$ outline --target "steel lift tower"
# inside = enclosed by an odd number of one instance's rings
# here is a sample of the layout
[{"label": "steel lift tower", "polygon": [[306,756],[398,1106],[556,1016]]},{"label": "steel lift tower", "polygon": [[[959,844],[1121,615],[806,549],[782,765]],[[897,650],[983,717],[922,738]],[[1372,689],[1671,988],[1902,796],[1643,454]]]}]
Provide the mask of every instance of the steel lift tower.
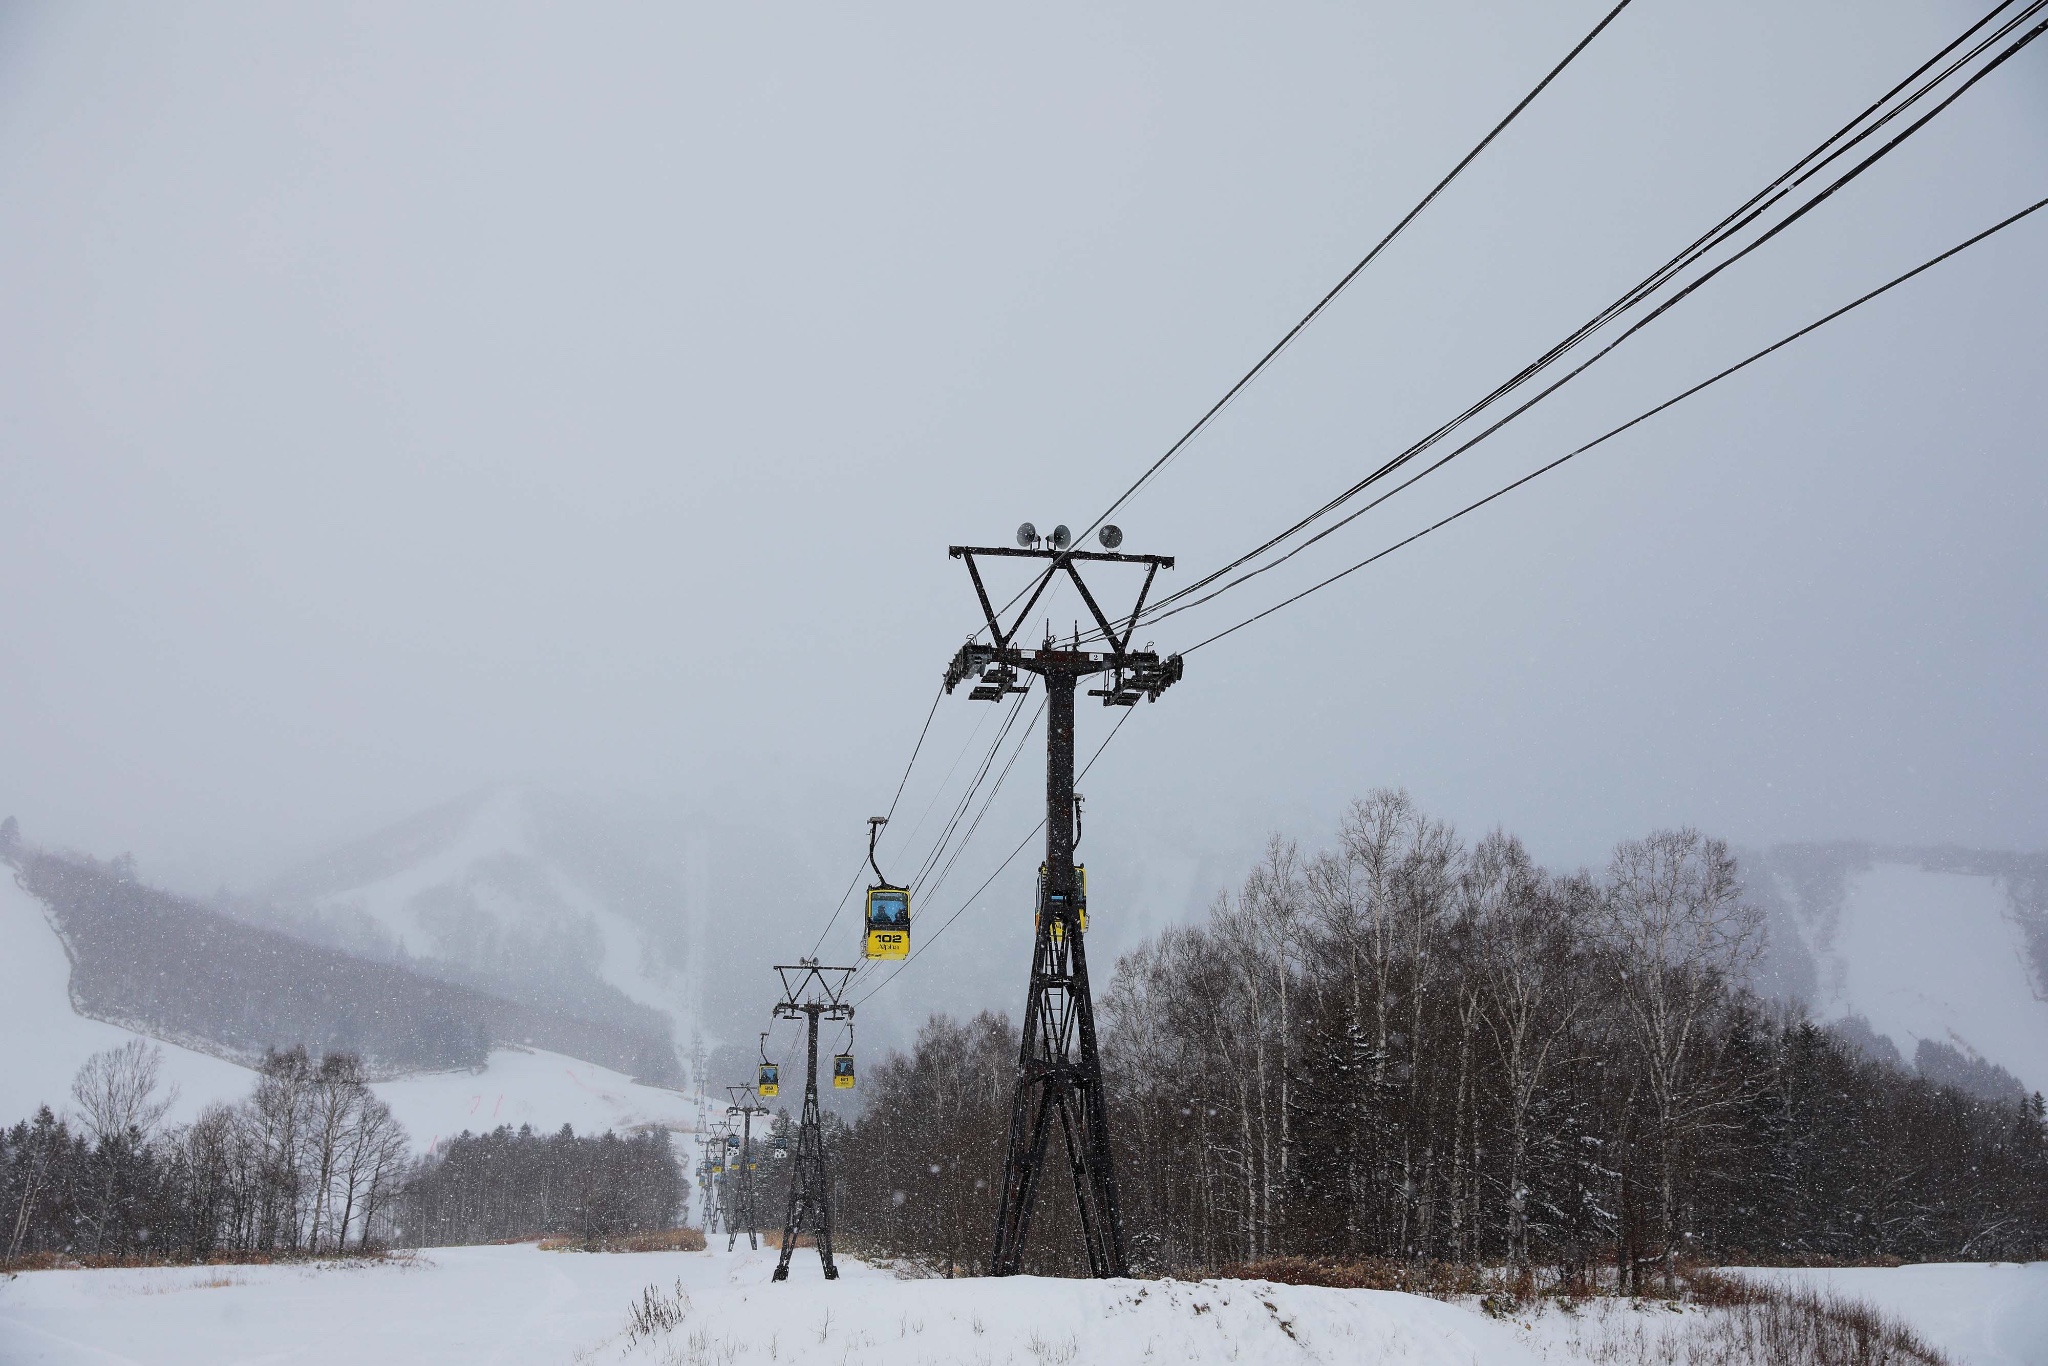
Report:
[{"label": "steel lift tower", "polygon": [[748,1234],[751,1248],[758,1249],[758,1232],[756,1164],[751,1144],[751,1120],[754,1116],[769,1114],[768,1107],[760,1104],[751,1086],[727,1084],[731,1102],[726,1111],[727,1117],[738,1116],[741,1121],[739,1180],[728,1230],[728,1251],[732,1251],[742,1226]]},{"label": "steel lift tower", "polygon": [[790,1261],[800,1231],[813,1233],[826,1280],[838,1279],[832,1251],[832,1211],[828,1163],[823,1143],[817,1087],[818,1033],[820,1019],[839,1021],[852,1020],[855,1008],[842,997],[854,968],[820,967],[815,959],[802,959],[798,965],[775,967],[783,985],[783,999],[773,1008],[776,1018],[807,1019],[808,1049],[806,1088],[779,1261],[772,1279],[787,1280]]},{"label": "steel lift tower", "polygon": [[[1153,701],[1182,676],[1182,658],[1130,649],[1131,637],[1158,569],[1173,567],[1172,557],[1071,551],[1063,526],[1045,549],[1028,522],[1019,532],[1020,548],[951,547],[948,554],[965,561],[986,620],[989,644],[971,640],[958,651],[945,676],[947,692],[974,676],[971,698],[993,702],[1027,689],[1019,674],[1036,674],[1045,681],[1047,718],[1046,851],[990,1273],[1001,1276],[1019,1272],[1052,1129],[1057,1125],[1073,1178],[1090,1269],[1098,1278],[1129,1274],[1084,946],[1085,891],[1075,866],[1075,701],[1079,680],[1107,674],[1104,687],[1089,691],[1107,706],[1134,706],[1141,696]],[[1064,573],[1090,610],[1105,649],[1097,651],[1047,638],[1038,650],[1018,648],[1015,636],[1049,586]],[[1013,623],[1005,628],[982,579],[977,557],[1017,557],[1047,561]],[[1115,624],[1105,615],[1079,571],[1081,562],[1143,565],[1146,571],[1135,607]],[[1105,526],[1101,543],[1113,549],[1122,534]]]}]

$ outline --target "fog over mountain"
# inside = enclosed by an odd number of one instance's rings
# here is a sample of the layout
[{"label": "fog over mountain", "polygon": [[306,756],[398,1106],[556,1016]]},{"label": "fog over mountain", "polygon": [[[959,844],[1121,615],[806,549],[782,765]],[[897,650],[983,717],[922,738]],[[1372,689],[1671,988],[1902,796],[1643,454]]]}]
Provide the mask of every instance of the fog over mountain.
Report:
[{"label": "fog over mountain", "polygon": [[[1514,6],[623,9],[83,7],[24,3],[0,15],[0,806],[37,849],[132,859],[141,883],[234,922],[430,986],[619,1032],[618,1071],[648,1039],[743,1068],[767,1019],[774,963],[851,954],[868,816],[896,809],[878,858],[906,878],[953,832],[919,892],[921,958],[896,981],[863,973],[863,1039],[904,1040],[928,1012],[1020,1007],[1042,795],[1042,731],[1005,742],[1010,778],[954,815],[1001,722],[988,706],[932,694],[978,609],[949,544],[1008,544],[1019,521],[1087,526],[1521,97],[1608,5]],[[1352,799],[1394,785],[1471,838],[1505,827],[1552,868],[1600,867],[1617,840],[1687,824],[1733,841],[1777,934],[1766,985],[1934,1067],[1988,1063],[2048,1086],[2041,850],[2048,849],[2048,591],[2039,395],[2048,360],[2046,213],[1485,510],[1187,659],[1186,680],[1131,714],[1082,786],[1097,969],[1241,881],[1271,834],[1323,846]],[[1233,559],[1471,403],[1725,214],[1979,16],[1961,3],[1635,5],[1245,394],[1116,516],[1132,551],[1175,554],[1170,587]],[[2048,194],[2048,44],[1977,86],[1900,151],[1495,439],[1255,584],[1146,631],[1180,651],[1518,476]],[[1078,724],[1084,761],[1123,714],[1089,704]],[[1062,631],[1087,611],[1065,593],[1036,613]]]}]

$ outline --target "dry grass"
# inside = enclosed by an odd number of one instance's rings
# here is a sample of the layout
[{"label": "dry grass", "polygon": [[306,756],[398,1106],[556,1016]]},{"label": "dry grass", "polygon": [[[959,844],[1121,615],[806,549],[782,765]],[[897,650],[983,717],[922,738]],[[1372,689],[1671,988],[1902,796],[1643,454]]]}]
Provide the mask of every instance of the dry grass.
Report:
[{"label": "dry grass", "polygon": [[545,1237],[538,1240],[540,1251],[578,1251],[612,1253],[633,1253],[679,1251],[703,1251],[707,1245],[704,1231],[693,1226],[662,1230],[653,1230],[607,1236],[589,1240],[565,1237]]},{"label": "dry grass", "polygon": [[[1681,1272],[1679,1292],[1665,1301],[1622,1296],[1612,1289],[1565,1284],[1524,1269],[1518,1272],[1434,1263],[1411,1264],[1387,1259],[1343,1259],[1288,1256],[1227,1268],[1225,1277],[1327,1287],[1402,1291],[1444,1299],[1477,1299],[1480,1308],[1495,1315],[1530,1311],[1549,1299],[1575,1313],[1590,1299],[1602,1305],[1575,1346],[1599,1366],[1950,1366],[1942,1354],[1905,1325],[1860,1300],[1690,1267]],[[1661,1303],[1666,1306],[1653,1315],[1633,1311]]]},{"label": "dry grass", "polygon": [[1480,1268],[1436,1262],[1414,1263],[1384,1258],[1345,1259],[1287,1255],[1231,1266],[1218,1273],[1222,1278],[1267,1280],[1276,1283],[1340,1288],[1400,1291],[1442,1298],[1487,1294],[1498,1289],[1498,1277]]}]

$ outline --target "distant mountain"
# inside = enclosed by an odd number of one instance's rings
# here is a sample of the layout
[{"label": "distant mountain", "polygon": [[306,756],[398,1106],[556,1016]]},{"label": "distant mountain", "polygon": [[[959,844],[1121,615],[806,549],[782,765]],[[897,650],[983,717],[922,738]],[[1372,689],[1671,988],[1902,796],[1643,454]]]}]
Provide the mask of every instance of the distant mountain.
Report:
[{"label": "distant mountain", "polygon": [[564,1008],[557,1003],[490,994],[397,964],[382,962],[229,917],[219,911],[141,883],[126,864],[40,850],[13,838],[0,851],[22,889],[42,903],[70,961],[69,995],[76,1012],[245,1064],[272,1047],[356,1051],[381,1075],[483,1066],[494,1043],[544,1047],[666,1085],[681,1079],[665,1020],[649,1011],[641,1027]]},{"label": "distant mountain", "polygon": [[1987,1095],[2004,1094],[2014,1078],[2029,1091],[2048,1091],[2048,856],[1950,848],[1888,847],[1846,842],[1782,846],[1741,855],[1749,894],[1769,915],[1771,946],[1759,974],[1759,985],[1769,993],[1805,1003],[1822,1021],[1842,1022],[1872,1050],[1915,1067],[1934,1079]]},{"label": "distant mountain", "polygon": [[601,1023],[641,1036],[668,1038],[694,1015],[697,947],[683,906],[689,896],[680,879],[656,867],[612,833],[604,820],[567,799],[527,788],[501,787],[473,793],[314,859],[253,892],[222,903],[231,914],[433,979],[523,1001],[539,1009]]}]

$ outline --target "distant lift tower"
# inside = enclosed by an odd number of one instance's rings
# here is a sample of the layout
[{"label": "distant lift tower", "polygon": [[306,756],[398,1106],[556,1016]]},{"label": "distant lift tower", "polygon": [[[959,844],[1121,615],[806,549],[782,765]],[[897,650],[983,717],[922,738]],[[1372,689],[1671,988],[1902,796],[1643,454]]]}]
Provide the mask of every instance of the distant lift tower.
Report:
[{"label": "distant lift tower", "polygon": [[758,1102],[752,1087],[743,1085],[727,1085],[731,1101],[726,1113],[741,1120],[741,1139],[733,1211],[728,1230],[728,1251],[733,1250],[738,1235],[743,1225],[748,1235],[751,1248],[758,1249],[758,1235],[756,1161],[751,1145],[751,1120],[755,1115],[768,1115],[769,1109]]},{"label": "distant lift tower", "polygon": [[806,959],[794,966],[776,966],[783,988],[783,998],[773,1010],[776,1018],[807,1019],[808,1049],[806,1088],[779,1261],[772,1279],[786,1280],[799,1232],[812,1232],[826,1280],[838,1279],[832,1251],[832,1212],[828,1162],[822,1138],[817,1082],[819,1020],[851,1021],[855,1008],[842,997],[854,968],[820,967],[815,959]]},{"label": "distant lift tower", "polygon": [[[1000,1276],[1019,1272],[1052,1126],[1057,1122],[1071,1169],[1090,1269],[1098,1278],[1128,1274],[1084,945],[1085,887],[1075,865],[1075,698],[1079,679],[1107,674],[1106,686],[1089,691],[1107,706],[1134,706],[1141,696],[1153,701],[1182,676],[1182,658],[1128,648],[1157,570],[1174,566],[1172,558],[1069,550],[1066,528],[1058,528],[1045,549],[1028,522],[1019,532],[1020,549],[951,546],[950,556],[964,560],[985,616],[990,643],[968,642],[956,655],[945,676],[947,692],[974,676],[972,699],[994,701],[1029,687],[1018,682],[1020,672],[1038,674],[1047,687],[1046,860],[1039,887],[1034,946],[990,1271]],[[1036,651],[1015,646],[1016,633],[1056,577],[1068,576],[1091,613],[1105,649],[1094,651],[1048,639]],[[981,578],[977,556],[1048,560],[1013,623],[1005,628]],[[1080,561],[1144,565],[1147,571],[1134,608],[1116,624],[1105,615],[1078,570]],[[1121,541],[1121,532],[1105,526],[1100,540],[1111,549]]]}]

